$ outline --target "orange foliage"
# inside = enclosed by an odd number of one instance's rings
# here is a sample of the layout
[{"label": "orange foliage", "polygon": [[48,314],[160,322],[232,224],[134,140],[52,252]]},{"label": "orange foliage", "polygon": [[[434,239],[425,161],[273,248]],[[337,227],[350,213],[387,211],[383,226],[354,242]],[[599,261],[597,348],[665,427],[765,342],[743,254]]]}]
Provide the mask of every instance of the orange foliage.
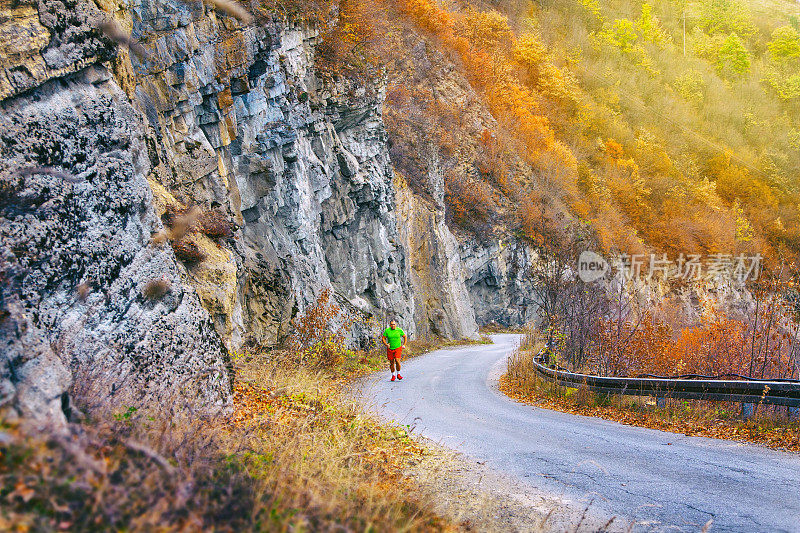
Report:
[{"label": "orange foliage", "polygon": [[449,48],[457,53],[465,68],[470,81],[481,91],[489,108],[498,120],[518,138],[522,139],[533,163],[536,155],[551,148],[555,137],[548,120],[539,111],[539,98],[514,75],[509,67],[513,61],[516,39],[505,17],[496,12],[480,12],[468,10],[464,13],[452,15],[428,0],[400,0],[396,5],[419,26],[436,35]]},{"label": "orange foliage", "polygon": [[617,160],[622,159],[624,155],[624,151],[622,146],[617,142],[610,138],[605,141],[604,147],[607,157],[613,160]]},{"label": "orange foliage", "polygon": [[[459,69],[498,123],[494,141],[503,147],[492,155],[480,154],[478,162],[458,147],[471,143],[480,150],[488,145],[481,130],[469,132],[475,137],[466,141],[446,130],[433,136],[445,157],[458,157],[463,170],[471,165],[505,196],[502,206],[522,204],[528,190],[543,187],[546,197],[590,225],[604,248],[639,253],[648,245],[658,250],[688,253],[733,252],[739,244],[730,229],[736,217],[732,205],[737,198],[751,227],[758,231],[752,239],[762,245],[765,238],[796,248],[800,238],[793,224],[786,224],[790,213],[774,213],[774,209],[786,204],[789,193],[743,164],[732,164],[730,155],[716,157],[696,166],[689,159],[672,161],[675,154],[664,150],[668,143],[651,132],[627,130],[617,118],[624,93],[607,89],[605,106],[582,92],[570,67],[559,67],[539,35],[532,33],[515,34],[504,14],[491,9],[484,11],[431,0],[363,0],[381,2],[401,35],[408,35],[408,22],[427,36],[429,42]],[[578,186],[578,160],[595,174]],[[412,178],[423,165],[395,162]],[[403,67],[413,63],[400,58],[405,50],[387,58]],[[407,155],[417,146],[411,140],[397,153]],[[614,135],[600,143],[599,150],[593,149],[594,138]],[[521,218],[510,210],[498,214],[512,220]],[[461,205],[452,220],[461,220],[465,211]],[[448,146],[438,140],[448,136],[456,142]],[[433,94],[434,100],[443,100],[439,94]]]},{"label": "orange foliage", "polygon": [[748,169],[731,161],[731,155],[730,151],[709,159],[709,171],[716,179],[716,190],[722,198],[730,202],[739,199],[751,205],[757,205],[777,207],[778,203],[771,188],[758,177],[750,173]]},{"label": "orange foliage", "polygon": [[377,0],[339,0],[338,5],[338,21],[330,27],[317,47],[317,65],[320,71],[335,76],[343,74],[353,79],[373,79],[379,75],[381,66],[376,48],[382,45],[381,34],[384,30],[381,17],[376,16],[380,7]]},{"label": "orange foliage", "polygon": [[490,228],[493,216],[498,210],[494,192],[491,186],[482,181],[475,180],[462,174],[448,173],[445,180],[446,198],[449,209],[448,214],[454,222],[462,227],[470,229],[479,234],[487,232]]},{"label": "orange foliage", "polygon": [[290,336],[288,344],[297,353],[299,361],[313,367],[332,367],[341,361],[349,352],[346,342],[346,338],[354,322],[353,318],[343,311],[332,299],[332,289],[326,288],[320,295],[314,305],[306,309],[305,313],[292,321],[293,330]]},{"label": "orange foliage", "polygon": [[621,324],[613,319],[602,319],[599,324],[597,346],[593,363],[594,371],[610,375],[633,376],[640,374],[653,374],[667,376],[689,374],[712,375],[736,374],[762,378],[790,378],[797,375],[793,356],[797,345],[787,330],[779,327],[775,314],[782,312],[771,306],[764,306],[748,321],[727,316],[715,310],[705,312],[699,322],[676,333],[674,327],[663,320],[647,315],[638,325],[629,320]]}]

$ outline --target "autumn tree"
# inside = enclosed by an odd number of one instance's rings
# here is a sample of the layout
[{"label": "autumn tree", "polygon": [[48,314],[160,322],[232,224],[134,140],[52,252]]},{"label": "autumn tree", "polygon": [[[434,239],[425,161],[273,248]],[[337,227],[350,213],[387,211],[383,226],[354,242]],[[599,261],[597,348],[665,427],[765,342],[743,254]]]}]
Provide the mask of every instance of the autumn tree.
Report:
[{"label": "autumn tree", "polygon": [[748,52],[738,34],[731,32],[723,43],[719,50],[716,65],[718,70],[722,73],[728,75],[743,75],[749,71],[751,64]]}]

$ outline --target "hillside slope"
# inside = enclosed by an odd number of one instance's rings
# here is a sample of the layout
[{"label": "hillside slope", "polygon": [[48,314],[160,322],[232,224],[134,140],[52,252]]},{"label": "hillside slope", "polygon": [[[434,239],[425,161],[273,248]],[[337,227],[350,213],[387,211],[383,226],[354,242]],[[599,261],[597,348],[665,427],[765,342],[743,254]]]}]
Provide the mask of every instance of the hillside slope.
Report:
[{"label": "hillside slope", "polygon": [[[687,3],[609,2],[545,3],[514,1],[440,3],[424,0],[385,3],[385,17],[401,37],[378,52],[393,60],[387,112],[390,134],[402,155],[395,164],[415,175],[425,167],[415,148],[426,140],[439,148],[438,160],[445,170],[451,221],[480,237],[501,219],[508,230],[536,243],[553,239],[541,233],[562,233],[566,218],[573,225],[587,225],[604,250],[620,252],[717,253],[761,253],[771,258],[797,255],[797,174],[800,169],[800,106],[794,86],[800,59],[797,6],[783,1],[756,6],[732,0],[705,0]],[[414,65],[414,38],[443,55],[452,72],[466,81],[476,97],[465,107],[424,73],[429,66]],[[484,108],[482,118],[475,119],[475,106]],[[684,12],[686,23],[685,54],[683,36]]]}]

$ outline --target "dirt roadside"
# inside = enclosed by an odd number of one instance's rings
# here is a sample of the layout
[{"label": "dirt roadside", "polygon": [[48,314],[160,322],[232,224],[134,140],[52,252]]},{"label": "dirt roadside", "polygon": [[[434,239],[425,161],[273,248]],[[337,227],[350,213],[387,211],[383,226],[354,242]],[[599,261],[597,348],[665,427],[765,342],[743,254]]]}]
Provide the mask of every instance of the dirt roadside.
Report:
[{"label": "dirt roadside", "polygon": [[404,473],[429,492],[436,495],[436,500],[432,503],[434,512],[460,525],[465,531],[547,532],[556,531],[587,532],[606,531],[611,532],[632,530],[632,526],[628,521],[607,514],[590,500],[576,500],[544,492],[514,476],[503,473],[479,461],[423,437],[417,437],[427,451],[417,462],[409,465]]}]

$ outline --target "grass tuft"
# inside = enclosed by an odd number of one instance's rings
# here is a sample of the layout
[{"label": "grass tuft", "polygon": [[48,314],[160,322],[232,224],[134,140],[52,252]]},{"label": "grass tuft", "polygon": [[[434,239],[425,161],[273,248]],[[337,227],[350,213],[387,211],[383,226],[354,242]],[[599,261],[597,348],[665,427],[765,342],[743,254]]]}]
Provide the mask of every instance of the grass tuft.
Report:
[{"label": "grass tuft", "polygon": [[165,277],[148,281],[142,289],[142,294],[145,299],[150,300],[157,300],[163,297],[171,288],[171,281]]}]

